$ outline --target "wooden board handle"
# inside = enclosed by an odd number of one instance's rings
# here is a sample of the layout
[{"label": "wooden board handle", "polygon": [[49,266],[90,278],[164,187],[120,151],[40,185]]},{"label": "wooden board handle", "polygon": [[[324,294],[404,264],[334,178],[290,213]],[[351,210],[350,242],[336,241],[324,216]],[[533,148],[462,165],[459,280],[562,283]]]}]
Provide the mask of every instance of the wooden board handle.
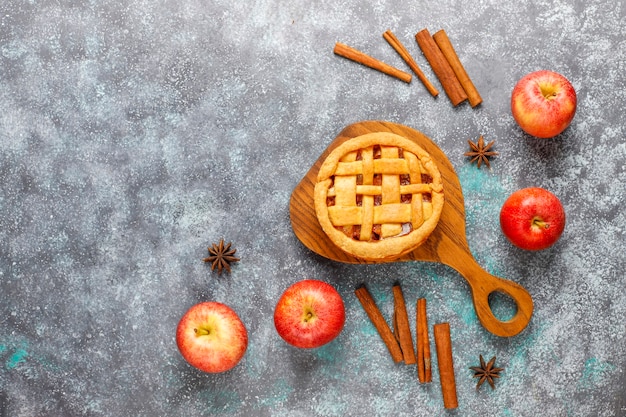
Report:
[{"label": "wooden board handle", "polygon": [[[481,324],[489,331],[497,336],[508,337],[518,334],[529,324],[533,311],[533,301],[529,293],[519,284],[490,274],[480,267],[473,257],[467,255],[464,259],[458,258],[452,266],[464,277],[470,286],[476,313]],[[516,303],[516,312],[510,320],[500,320],[494,315],[489,302],[489,295],[500,292],[506,295]]]}]

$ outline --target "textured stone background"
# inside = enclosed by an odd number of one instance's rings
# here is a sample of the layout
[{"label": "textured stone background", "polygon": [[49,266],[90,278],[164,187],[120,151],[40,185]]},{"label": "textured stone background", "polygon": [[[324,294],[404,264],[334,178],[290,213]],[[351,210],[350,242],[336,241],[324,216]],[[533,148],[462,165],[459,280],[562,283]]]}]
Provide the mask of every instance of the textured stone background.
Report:
[{"label": "textured stone background", "polygon": [[[623,115],[626,111],[626,2],[603,0],[504,2],[499,1],[299,0],[290,1],[150,0],[2,0],[0,8],[0,416],[426,416],[443,414],[438,375],[429,386],[418,385],[414,367],[394,364],[354,296],[354,288],[365,281],[387,317],[391,315],[393,280],[401,281],[413,316],[416,298],[428,298],[430,323],[450,321],[460,407],[453,415],[626,416],[626,296],[624,280],[626,148]],[[467,235],[474,256],[488,272],[520,282],[534,297],[536,311],[527,330],[513,338],[500,338],[487,333],[476,319],[467,285],[456,272],[442,265],[422,263],[352,266],[326,261],[304,248],[292,233],[288,211],[290,192],[337,133],[349,124],[370,118],[402,123],[426,133],[446,152],[462,181],[467,213]],[[333,55],[334,42],[345,42],[402,69],[407,68],[381,37],[390,28],[405,44],[431,80],[436,81],[412,37],[421,29],[446,29],[485,101],[480,108],[452,107],[445,95],[433,100],[417,80],[408,85]],[[250,345],[242,363],[223,375],[205,375],[185,364],[173,341],[177,321],[189,306],[204,299],[227,303],[241,315],[249,331]],[[274,304],[287,285],[308,277],[326,280],[338,289],[346,301],[347,323],[339,338],[321,349],[303,351],[289,347],[276,335],[272,320]],[[522,75],[542,67],[564,73],[578,90],[579,108],[571,128],[553,140],[536,140],[520,132],[509,113],[510,90]],[[547,187],[563,200],[569,221],[559,244],[541,253],[523,252],[507,243],[498,226],[498,211],[509,193],[526,186]],[[234,244],[241,259],[230,274],[216,275],[202,262],[207,246],[223,237]],[[496,356],[506,369],[493,392],[487,385],[477,393],[469,366],[478,364],[478,355]],[[462,154],[481,133],[501,152],[489,171],[470,164]],[[492,306],[505,317],[512,309],[506,300],[495,299]]]}]

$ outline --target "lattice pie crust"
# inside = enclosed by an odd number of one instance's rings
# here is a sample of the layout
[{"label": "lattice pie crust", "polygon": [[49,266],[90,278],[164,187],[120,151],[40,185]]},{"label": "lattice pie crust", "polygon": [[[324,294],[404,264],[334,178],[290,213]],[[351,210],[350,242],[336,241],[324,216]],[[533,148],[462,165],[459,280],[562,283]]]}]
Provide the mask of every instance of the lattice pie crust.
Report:
[{"label": "lattice pie crust", "polygon": [[361,259],[373,261],[394,259],[412,251],[426,240],[437,225],[444,203],[443,187],[440,172],[428,153],[413,141],[393,133],[378,132],[366,134],[350,139],[333,150],[325,160],[319,171],[314,196],[316,214],[322,228],[332,242],[345,252]]}]

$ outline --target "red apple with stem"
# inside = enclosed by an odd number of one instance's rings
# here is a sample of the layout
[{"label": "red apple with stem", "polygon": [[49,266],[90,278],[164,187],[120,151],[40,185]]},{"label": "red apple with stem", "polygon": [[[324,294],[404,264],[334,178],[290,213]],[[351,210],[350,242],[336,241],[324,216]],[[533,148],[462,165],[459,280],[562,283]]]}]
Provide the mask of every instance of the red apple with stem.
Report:
[{"label": "red apple with stem", "polygon": [[212,373],[219,373],[229,370],[239,363],[247,349],[248,341],[247,331],[242,321],[233,309],[226,305],[218,302],[211,301],[199,303],[193,306],[182,316],[177,327],[176,340],[179,350],[186,361],[191,365],[205,372]]},{"label": "red apple with stem", "polygon": [[319,347],[333,340],[339,335],[343,328],[345,320],[345,310],[342,298],[335,288],[329,284],[319,280],[307,279],[298,282],[289,287],[281,296],[277,303],[274,314],[274,324],[279,335],[288,343],[299,348],[314,348]]},{"label": "red apple with stem", "polygon": [[569,126],[574,116],[577,105],[577,96],[574,88],[567,78],[555,72],[547,70],[540,70],[528,74],[521,78],[513,89],[511,99],[511,109],[513,117],[523,131],[531,135],[540,138],[551,138],[558,135]]},{"label": "red apple with stem", "polygon": [[560,200],[551,192],[539,187],[532,187],[519,190],[510,195],[503,205],[500,212],[500,222],[503,233],[513,245],[525,250],[541,250],[552,246],[560,237],[565,227],[566,215]]}]

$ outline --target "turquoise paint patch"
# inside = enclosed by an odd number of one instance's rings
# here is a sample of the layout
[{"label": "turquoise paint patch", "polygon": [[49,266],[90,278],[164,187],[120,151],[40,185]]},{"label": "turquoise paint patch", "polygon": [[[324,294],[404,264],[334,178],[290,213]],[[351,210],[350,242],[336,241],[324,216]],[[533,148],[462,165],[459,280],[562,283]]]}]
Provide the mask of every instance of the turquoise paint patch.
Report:
[{"label": "turquoise paint patch", "polygon": [[441,274],[438,274],[436,269],[431,262],[412,262],[409,267],[409,271],[411,272],[410,277],[418,284],[424,284],[427,280],[437,284],[442,282]]},{"label": "turquoise paint patch", "polygon": [[517,307],[514,300],[506,294],[498,292],[494,292],[489,299],[489,304],[495,317],[501,321],[507,321],[513,318],[517,311]]},{"label": "turquoise paint patch", "polygon": [[392,296],[386,287],[384,288],[377,286],[371,286],[367,289],[377,305],[381,306],[388,302],[391,297],[392,300]]},{"label": "turquoise paint patch", "polygon": [[326,402],[318,401],[320,402],[315,403],[315,410],[317,415],[324,416],[342,416],[346,414],[346,410],[348,410],[348,406],[342,403]]},{"label": "turquoise paint patch", "polygon": [[478,318],[475,311],[473,303],[471,300],[463,300],[463,302],[454,307],[461,320],[468,326],[474,326],[478,322]]},{"label": "turquoise paint patch", "polygon": [[345,416],[350,407],[346,402],[345,397],[340,390],[332,389],[328,389],[320,394],[317,401],[314,405],[315,415],[320,416]]},{"label": "turquoise paint patch", "polygon": [[467,192],[477,192],[482,190],[487,182],[486,179],[489,177],[488,170],[484,169],[479,169],[473,165],[464,165],[458,170],[459,174],[459,180],[463,189],[464,194]]},{"label": "turquoise paint patch", "polygon": [[608,362],[602,361],[597,358],[591,358],[585,361],[583,372],[581,378],[581,383],[585,385],[589,383],[596,385],[601,383],[606,380],[610,378],[612,373],[616,370],[616,366]]},{"label": "turquoise paint patch", "polygon": [[341,350],[342,348],[339,343],[328,343],[318,348],[313,350],[313,354],[321,360],[331,362],[335,361],[337,357],[341,355]]},{"label": "turquoise paint patch", "polygon": [[6,345],[0,345],[0,354],[4,353],[7,349]]},{"label": "turquoise paint patch", "polygon": [[24,362],[26,357],[28,356],[28,352],[27,352],[23,349],[17,349],[6,362],[6,367],[9,369],[14,369],[19,363]]},{"label": "turquoise paint patch", "polygon": [[360,325],[359,328],[360,333],[364,334],[369,336],[378,334],[376,329],[373,324],[372,325],[370,321],[367,321]]},{"label": "turquoise paint patch", "polygon": [[[525,337],[518,340],[515,350],[508,362],[507,368],[512,374],[514,370],[522,373],[527,366],[527,356],[534,346],[537,346],[540,339],[545,330],[550,328],[553,324],[553,322],[546,322],[535,327],[529,328],[525,334]],[[552,345],[544,346],[545,354],[549,355],[555,362],[558,357],[553,350]]]},{"label": "turquoise paint patch", "polygon": [[428,278],[429,279],[436,284],[440,284],[442,281],[441,275],[436,272],[431,266],[428,267],[424,269],[424,273]]},{"label": "turquoise paint patch", "polygon": [[227,414],[237,411],[241,403],[240,397],[236,392],[226,391],[215,391],[211,389],[207,389],[198,394],[199,399],[206,404],[211,412],[221,412]]},{"label": "turquoise paint patch", "polygon": [[464,196],[467,194],[474,193],[491,197],[495,195],[500,197],[506,194],[506,190],[500,180],[498,176],[485,169],[476,169],[476,166],[463,166],[459,171],[459,180],[461,184]]},{"label": "turquoise paint patch", "polygon": [[287,400],[289,396],[294,390],[289,384],[286,380],[281,378],[281,379],[276,380],[272,386],[270,391],[267,396],[261,399],[259,403],[261,406],[266,407],[272,408],[279,405],[283,403]]},{"label": "turquoise paint patch", "polygon": [[500,208],[507,195],[507,191],[497,176],[489,174],[488,170],[478,169],[474,166],[463,166],[460,170],[459,178],[463,192],[465,202],[466,218],[468,226],[476,224],[479,219],[499,213]]}]

